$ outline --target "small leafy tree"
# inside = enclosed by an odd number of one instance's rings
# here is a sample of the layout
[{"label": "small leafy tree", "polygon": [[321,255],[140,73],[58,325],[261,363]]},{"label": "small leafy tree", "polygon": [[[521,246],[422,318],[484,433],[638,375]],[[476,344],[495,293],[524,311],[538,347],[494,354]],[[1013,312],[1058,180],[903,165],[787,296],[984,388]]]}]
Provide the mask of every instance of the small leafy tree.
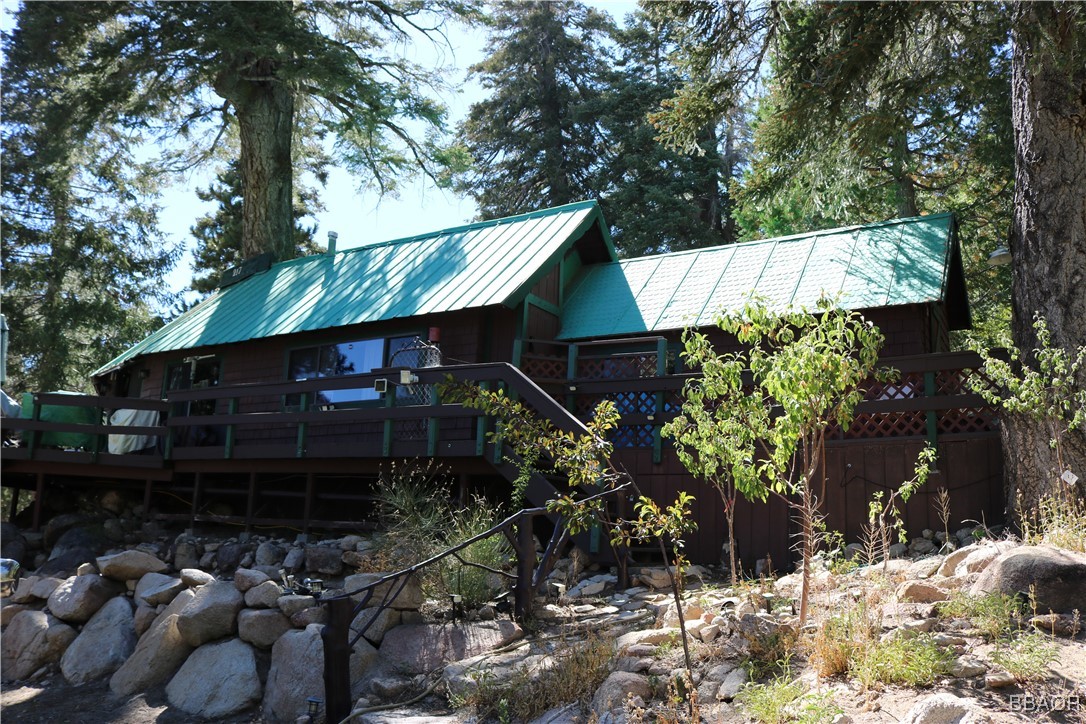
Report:
[{"label": "small leafy tree", "polygon": [[[827,432],[835,424],[848,427],[856,404],[862,399],[861,382],[875,374],[878,352],[884,339],[879,330],[857,313],[840,309],[831,300],[821,300],[815,313],[802,309],[773,309],[763,299],[751,298],[739,312],[723,314],[716,323],[745,346],[743,352],[717,354],[705,333],[688,329],[684,334],[684,359],[703,374],[685,385],[682,414],[668,425],[668,433],[675,438],[680,457],[693,473],[705,477],[720,490],[727,511],[733,511],[737,492],[752,500],[765,501],[771,493],[784,498],[799,520],[802,562],[801,623],[807,618],[810,567],[820,530],[819,505],[825,494],[824,451]],[[734,514],[728,513],[729,536],[733,535]]]},{"label": "small leafy tree", "polygon": [[[568,478],[569,490],[558,494],[546,504],[548,511],[558,514],[570,535],[575,535],[598,524],[606,530],[620,570],[625,578],[626,552],[633,541],[655,540],[666,562],[669,543],[674,553],[673,565],[667,568],[679,617],[687,669],[692,667],[682,610],[681,593],[683,536],[697,526],[690,518],[693,496],[681,490],[674,504],[663,506],[643,495],[628,472],[615,466],[609,459],[614,447],[607,437],[617,424],[619,415],[612,400],[604,400],[597,407],[591,419],[586,422],[584,432],[562,430],[501,390],[491,391],[469,384],[447,385],[442,388],[442,399],[482,411],[497,418],[498,426],[492,437],[510,446],[516,453],[520,475],[514,486],[522,491],[542,466],[549,464]],[[632,518],[613,518],[607,508],[607,499],[631,493],[637,497]],[[544,577],[552,562],[545,560],[538,563]],[[536,575],[536,583],[541,582],[542,576]]]}]

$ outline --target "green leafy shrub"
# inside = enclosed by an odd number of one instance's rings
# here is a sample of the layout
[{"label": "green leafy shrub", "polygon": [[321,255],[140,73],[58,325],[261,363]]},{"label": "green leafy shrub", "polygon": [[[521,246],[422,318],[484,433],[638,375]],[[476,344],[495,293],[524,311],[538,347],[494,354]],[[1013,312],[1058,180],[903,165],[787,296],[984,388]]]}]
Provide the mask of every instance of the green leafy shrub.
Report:
[{"label": "green leafy shrub", "polygon": [[763,724],[779,724],[785,722],[815,723],[832,721],[842,710],[831,702],[829,693],[805,693],[803,685],[786,672],[778,675],[769,682],[762,684],[749,684],[740,691],[735,700],[750,719]]},{"label": "green leafy shrub", "polygon": [[1025,611],[1024,603],[1016,597],[996,592],[978,596],[971,595],[962,591],[956,591],[949,600],[938,605],[939,615],[944,618],[967,618],[989,641],[1010,637],[1017,627],[1017,622]]},{"label": "green leafy shrub", "polygon": [[1050,675],[1048,664],[1058,659],[1058,648],[1048,636],[1039,632],[1031,632],[1017,637],[999,646],[991,655],[992,660],[1013,675],[1018,682],[1023,683],[1042,680]]},{"label": "green leafy shrub", "polygon": [[947,672],[952,660],[952,654],[936,644],[930,636],[922,635],[915,638],[897,636],[882,640],[877,640],[857,650],[850,666],[850,673],[866,687],[871,688],[881,684],[898,684],[915,687],[932,685],[938,676]]}]

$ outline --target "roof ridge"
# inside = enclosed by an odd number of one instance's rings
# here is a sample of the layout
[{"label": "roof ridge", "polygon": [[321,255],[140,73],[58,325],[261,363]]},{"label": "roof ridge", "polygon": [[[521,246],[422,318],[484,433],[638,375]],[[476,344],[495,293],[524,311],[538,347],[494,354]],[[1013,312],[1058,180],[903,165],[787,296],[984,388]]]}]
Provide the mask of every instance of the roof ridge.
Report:
[{"label": "roof ridge", "polygon": [[953,212],[939,212],[941,213],[891,219],[885,221],[830,228],[763,239],[740,241],[658,254],[620,259],[615,262],[604,262],[621,264],[665,257],[677,257],[682,255],[716,251],[721,249],[772,243],[815,237],[839,233],[853,233],[858,230],[933,220],[942,217],[953,216]]}]

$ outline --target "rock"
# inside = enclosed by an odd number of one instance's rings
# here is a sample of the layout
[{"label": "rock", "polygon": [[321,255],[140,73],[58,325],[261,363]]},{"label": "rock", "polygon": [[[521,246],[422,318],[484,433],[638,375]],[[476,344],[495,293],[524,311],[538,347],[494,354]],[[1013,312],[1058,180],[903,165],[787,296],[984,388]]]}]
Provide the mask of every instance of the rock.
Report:
[{"label": "rock", "polygon": [[196,596],[190,589],[181,593],[168,605],[139,639],[132,654],[110,679],[110,688],[116,695],[127,696],[166,683],[186,659],[193,649],[181,637],[177,629],[177,614]]},{"label": "rock", "polygon": [[219,546],[216,552],[216,566],[219,571],[227,574],[233,572],[240,565],[242,558],[246,552],[246,545],[241,543],[227,543]]},{"label": "rock", "polygon": [[191,587],[196,587],[204,585],[215,580],[214,576],[204,571],[197,568],[185,568],[180,570],[180,578],[185,585]]},{"label": "rock", "polygon": [[956,570],[959,564],[975,550],[973,547],[966,547],[957,550],[947,555],[937,572],[939,576],[950,577],[956,575]]},{"label": "rock", "polygon": [[179,593],[188,587],[181,579],[154,572],[144,575],[137,584],[134,595],[137,602],[142,601],[153,607],[164,604],[169,604]]},{"label": "rock", "polygon": [[170,681],[166,688],[167,697],[171,705],[191,714],[208,719],[224,717],[248,708],[261,700],[262,688],[252,647],[238,639],[230,639],[223,642],[202,646],[194,651]]},{"label": "rock", "polygon": [[236,632],[238,611],[244,606],[243,598],[232,583],[227,581],[215,581],[194,590],[194,598],[179,612],[177,623],[178,631],[187,644],[195,648],[205,643],[231,635]]},{"label": "rock", "polygon": [[708,643],[716,639],[720,632],[720,626],[715,624],[707,624],[699,633],[699,637],[703,642]]},{"label": "rock", "polygon": [[54,547],[64,533],[78,526],[97,521],[96,519],[82,513],[66,513],[55,516],[47,521],[43,529],[43,543],[45,548],[50,549]]},{"label": "rock", "polygon": [[902,721],[902,724],[971,724],[988,720],[981,709],[969,700],[958,697],[948,693],[938,693],[925,698],[913,706]]},{"label": "rock", "polygon": [[278,566],[283,562],[285,554],[283,547],[276,543],[271,541],[265,541],[258,546],[255,552],[255,564],[259,566]]},{"label": "rock", "polygon": [[328,612],[326,608],[322,606],[313,606],[297,612],[290,616],[290,620],[293,627],[298,628],[304,628],[311,624],[325,624],[328,620]]},{"label": "rock", "polygon": [[351,652],[350,661],[350,674],[352,685],[352,699],[357,699],[362,693],[366,673],[379,657],[378,650],[364,638],[360,638]]},{"label": "rock", "polygon": [[511,621],[495,621],[456,625],[432,624],[401,625],[391,629],[385,635],[379,651],[382,659],[395,670],[413,675],[427,673],[446,663],[476,656],[523,637],[523,630]]},{"label": "rock", "polygon": [[253,608],[265,609],[277,607],[278,601],[282,594],[280,586],[274,581],[268,580],[251,588],[245,592],[244,598],[246,606]]},{"label": "rock", "polygon": [[323,546],[310,546],[305,549],[305,561],[306,569],[311,573],[317,573],[328,576],[339,576],[343,573],[342,549]]},{"label": "rock", "polygon": [[1014,685],[1017,681],[1013,675],[1006,671],[994,671],[985,675],[985,686],[989,688],[1002,688]]},{"label": "rock", "polygon": [[157,617],[158,613],[157,608],[151,607],[145,604],[138,602],[135,610],[133,623],[135,632],[137,637],[142,636],[151,626]]},{"label": "rock", "polygon": [[133,652],[137,641],[132,606],[125,597],[114,597],[98,610],[65,652],[60,662],[61,672],[69,683],[76,686],[110,675],[118,669]]},{"label": "rock", "polygon": [[182,541],[177,544],[175,550],[173,560],[174,568],[178,570],[189,569],[197,569],[200,562],[200,557],[196,543],[186,541]]},{"label": "rock", "polygon": [[1037,629],[1047,631],[1055,635],[1065,637],[1075,637],[1081,628],[1081,622],[1077,620],[1073,614],[1052,614],[1038,615],[1030,618],[1029,624]]},{"label": "rock", "polygon": [[280,596],[277,601],[277,605],[284,615],[290,617],[299,612],[316,605],[316,598],[308,595],[289,594]]},{"label": "rock", "polygon": [[20,604],[4,602],[0,609],[0,627],[7,627],[15,616],[22,611],[28,611],[39,610],[35,607],[28,604]]},{"label": "rock", "polygon": [[262,649],[270,649],[283,634],[292,629],[291,621],[279,611],[274,609],[244,609],[238,613],[238,631],[240,639]]},{"label": "rock", "polygon": [[909,551],[914,555],[927,555],[935,552],[936,546],[930,539],[924,538],[920,538],[912,541],[909,547]]},{"label": "rock", "polygon": [[615,645],[616,651],[630,650],[632,646],[647,644],[655,646],[667,642],[678,642],[681,633],[678,628],[662,628],[660,629],[651,629],[640,631],[635,631],[624,634],[617,639]]},{"label": "rock", "polygon": [[145,552],[137,550],[130,550],[119,553],[100,557],[96,559],[97,566],[103,576],[120,581],[141,579],[146,573],[160,573],[168,569],[167,564],[156,557]]},{"label": "rock", "polygon": [[24,611],[14,616],[0,640],[0,672],[4,681],[12,681],[26,679],[44,666],[59,661],[66,649],[77,636],[76,630],[57,618],[42,611]]},{"label": "rock", "polygon": [[90,563],[84,563],[77,568],[75,575],[80,576],[84,575],[88,575],[98,573],[98,571],[95,565]]},{"label": "rock", "polygon": [[890,558],[903,558],[908,555],[909,551],[907,544],[900,543],[895,543],[890,546],[888,551]]},{"label": "rock", "polygon": [[[381,603],[385,598],[395,593],[395,597],[388,602],[391,607],[400,610],[418,610],[425,600],[418,577],[412,575],[405,584],[402,579],[385,582],[375,587],[368,602],[367,606],[375,606]],[[345,578],[343,587],[351,596],[356,605],[362,602],[365,594],[352,592],[374,583],[387,575],[386,573],[363,573],[349,576]]]},{"label": "rock", "polygon": [[389,608],[384,609],[368,608],[359,612],[350,625],[352,636],[365,629],[364,637],[370,642],[379,645],[387,632],[393,627],[399,625],[401,618],[401,611]]},{"label": "rock", "polygon": [[[79,566],[86,562],[93,560],[100,551],[88,548],[82,548],[64,551],[54,548],[55,553],[44,563],[37,568],[36,573],[43,576],[52,576],[62,578],[66,578],[74,575]],[[37,563],[38,557],[34,561]]]},{"label": "rock", "polygon": [[978,596],[993,592],[1026,597],[1033,593],[1036,598],[1036,608],[1037,612],[1071,613],[1077,609],[1082,609],[1086,596],[1086,555],[1071,552],[1047,546],[1022,546],[1002,554],[987,567],[970,590],[971,595]]},{"label": "rock", "polygon": [[254,587],[270,580],[269,576],[261,572],[243,568],[238,568],[234,574],[234,582],[235,586],[239,592],[245,593]]},{"label": "rock", "polygon": [[949,593],[930,583],[915,580],[903,582],[897,589],[897,599],[902,602],[925,603],[932,603],[949,600]]},{"label": "rock", "polygon": [[83,623],[89,620],[108,600],[124,591],[124,585],[95,574],[83,576],[75,576],[66,580],[55,589],[48,599],[48,608],[53,615],[69,623]]},{"label": "rock", "polygon": [[732,670],[726,675],[721,684],[716,696],[718,701],[732,701],[739,692],[749,681],[749,674],[746,668],[739,667]]},{"label": "rock", "polygon": [[282,565],[283,569],[289,572],[297,572],[305,565],[305,550],[301,548],[292,548],[285,555]]},{"label": "rock", "polygon": [[50,577],[45,577],[36,580],[31,589],[30,593],[35,599],[47,600],[55,590],[65,579]]},{"label": "rock", "polygon": [[970,657],[962,656],[954,660],[949,669],[950,675],[956,678],[969,678],[981,675],[987,672],[988,668],[977,659]]},{"label": "rock", "polygon": [[970,553],[959,566],[958,575],[983,572],[992,562],[1002,554],[1014,549],[1017,545],[1010,541],[995,541],[979,546],[970,547]]},{"label": "rock", "polygon": [[271,662],[263,699],[263,713],[266,721],[273,723],[292,722],[307,713],[307,700],[310,696],[325,699],[324,674],[324,649],[321,637],[321,625],[312,625],[303,630],[289,631],[278,639],[272,649]]},{"label": "rock", "polygon": [[651,699],[652,693],[652,688],[647,677],[629,672],[616,671],[610,674],[597,690],[593,697],[591,706],[592,710],[597,716],[601,716],[614,709],[622,707],[626,701],[628,696],[638,696],[645,700]]},{"label": "rock", "polygon": [[643,584],[655,589],[671,588],[671,579],[666,569],[660,568],[642,568],[638,575],[638,577]]},{"label": "rock", "polygon": [[[10,603],[25,604],[36,603],[39,598],[33,595],[32,591],[37,583],[41,580],[38,576],[31,575],[26,577],[20,578],[17,582],[14,591],[8,599]],[[54,579],[57,586],[62,581],[59,579]]]}]

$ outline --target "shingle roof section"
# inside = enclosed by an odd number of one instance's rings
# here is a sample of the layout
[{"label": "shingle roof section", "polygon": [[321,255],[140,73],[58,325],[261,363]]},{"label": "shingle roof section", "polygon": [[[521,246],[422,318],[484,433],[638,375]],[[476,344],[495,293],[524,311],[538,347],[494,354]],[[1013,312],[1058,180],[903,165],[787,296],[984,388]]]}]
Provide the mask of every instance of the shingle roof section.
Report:
[{"label": "shingle roof section", "polygon": [[333,255],[315,255],[284,262],[220,291],[102,367],[94,374],[101,374],[137,356],[341,326],[501,304],[516,305],[542,268],[555,261],[594,224],[598,223],[612,258],[616,258],[599,206],[591,201],[346,250]]},{"label": "shingle roof section", "polygon": [[933,302],[945,299],[954,244],[954,222],[951,214],[940,214],[655,256],[624,260],[592,267],[568,299],[563,312],[559,339],[570,340],[619,336],[711,324],[720,311],[738,309],[752,291],[776,304],[814,307],[821,295],[842,295],[842,304],[855,309]]}]

